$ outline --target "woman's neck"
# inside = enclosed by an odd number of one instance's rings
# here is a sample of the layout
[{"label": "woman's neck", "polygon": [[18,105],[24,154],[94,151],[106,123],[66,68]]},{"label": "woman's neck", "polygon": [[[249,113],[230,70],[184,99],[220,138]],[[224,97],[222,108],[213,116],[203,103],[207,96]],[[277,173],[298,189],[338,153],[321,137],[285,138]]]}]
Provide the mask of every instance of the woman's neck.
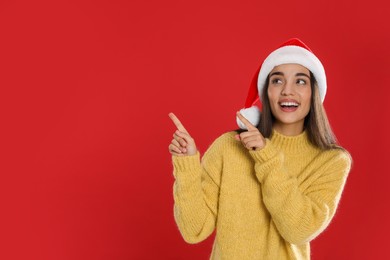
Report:
[{"label": "woman's neck", "polygon": [[303,121],[302,124],[292,123],[294,124],[286,124],[275,122],[272,128],[281,134],[287,136],[295,136],[301,134],[304,130]]}]

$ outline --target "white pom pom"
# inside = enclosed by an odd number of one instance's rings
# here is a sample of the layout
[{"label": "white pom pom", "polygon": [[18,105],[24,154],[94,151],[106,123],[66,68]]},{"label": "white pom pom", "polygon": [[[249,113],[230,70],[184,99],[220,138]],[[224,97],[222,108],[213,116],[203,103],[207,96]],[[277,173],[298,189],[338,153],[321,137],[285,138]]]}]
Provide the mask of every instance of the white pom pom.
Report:
[{"label": "white pom pom", "polygon": [[[252,125],[256,126],[259,124],[260,118],[260,111],[258,107],[256,106],[252,106],[252,107],[244,109],[241,109],[240,112]],[[238,126],[242,129],[248,130],[247,129],[247,128],[241,121],[237,116],[236,119]]]}]

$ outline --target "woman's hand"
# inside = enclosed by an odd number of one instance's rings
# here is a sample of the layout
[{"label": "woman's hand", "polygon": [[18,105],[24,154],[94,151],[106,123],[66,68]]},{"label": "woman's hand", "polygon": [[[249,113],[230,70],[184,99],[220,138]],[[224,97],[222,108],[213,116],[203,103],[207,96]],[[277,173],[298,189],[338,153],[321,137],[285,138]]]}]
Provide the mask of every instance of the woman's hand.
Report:
[{"label": "woman's hand", "polygon": [[180,121],[173,113],[169,113],[169,116],[177,128],[177,129],[173,135],[173,140],[172,140],[170,145],[169,146],[169,151],[172,155],[179,156],[186,156],[195,155],[197,151],[196,147],[195,142],[188,132],[184,127]]},{"label": "woman's hand", "polygon": [[264,148],[265,144],[265,139],[258,129],[249,122],[244,116],[239,113],[241,112],[237,112],[237,116],[246,127],[247,127],[248,131],[243,132],[238,135],[238,134],[235,136],[237,140],[241,141],[244,146],[245,147],[249,150],[255,150]]}]

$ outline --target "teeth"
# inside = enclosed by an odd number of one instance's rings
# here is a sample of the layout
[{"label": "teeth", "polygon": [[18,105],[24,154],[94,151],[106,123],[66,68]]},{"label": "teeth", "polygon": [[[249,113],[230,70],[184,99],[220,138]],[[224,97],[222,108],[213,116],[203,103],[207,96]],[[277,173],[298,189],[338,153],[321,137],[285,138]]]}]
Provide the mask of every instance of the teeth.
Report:
[{"label": "teeth", "polygon": [[292,102],[281,102],[280,105],[283,106],[292,106],[297,107],[298,105],[298,103]]}]

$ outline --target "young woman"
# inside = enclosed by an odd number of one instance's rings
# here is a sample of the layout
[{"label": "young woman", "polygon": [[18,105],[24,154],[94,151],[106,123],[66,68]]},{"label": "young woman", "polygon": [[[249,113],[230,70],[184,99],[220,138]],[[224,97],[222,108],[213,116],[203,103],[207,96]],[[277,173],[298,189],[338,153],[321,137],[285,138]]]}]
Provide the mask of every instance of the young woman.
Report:
[{"label": "young woman", "polygon": [[[324,69],[320,61],[305,44],[298,39],[291,39],[270,54],[264,61],[251,86],[246,103],[246,108],[237,113],[237,122],[242,130],[225,133],[215,140],[204,155],[201,162],[194,140],[175,115],[169,114],[177,128],[169,148],[173,160],[175,181],[174,186],[174,216],[183,238],[189,243],[196,243],[206,239],[216,228],[216,235],[210,259],[310,259],[310,242],[326,228],[334,215],[351,166],[351,159],[347,151],[337,145],[322,105],[326,92],[326,78]],[[258,97],[262,100],[262,112],[252,106]]]}]

